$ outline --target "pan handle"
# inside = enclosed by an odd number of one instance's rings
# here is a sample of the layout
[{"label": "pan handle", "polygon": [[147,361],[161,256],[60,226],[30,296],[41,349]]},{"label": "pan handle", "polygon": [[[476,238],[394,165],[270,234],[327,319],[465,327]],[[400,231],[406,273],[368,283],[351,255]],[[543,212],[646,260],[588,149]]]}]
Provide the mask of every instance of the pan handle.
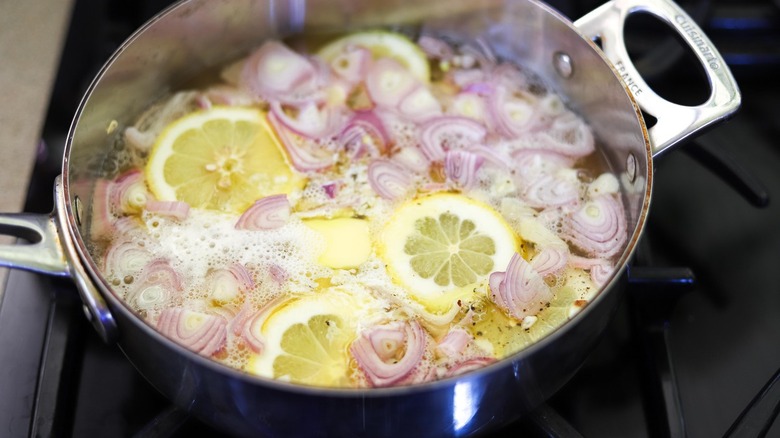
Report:
[{"label": "pan handle", "polygon": [[70,276],[67,262],[60,243],[58,228],[55,215],[16,213],[0,213],[0,234],[20,238],[30,242],[26,244],[8,245],[0,245],[0,267],[18,268],[56,276]]},{"label": "pan handle", "polygon": [[74,280],[83,303],[85,314],[105,343],[114,343],[118,338],[117,326],[105,300],[91,280],[87,271],[81,262],[71,235],[60,226],[67,223],[65,204],[61,175],[55,180],[55,209],[50,215],[19,213],[0,213],[0,235],[7,235],[23,239],[31,243],[12,245],[0,245],[0,266],[31,271],[55,276],[70,277]]},{"label": "pan handle", "polygon": [[[641,109],[657,118],[657,124],[648,130],[655,158],[674,145],[709,127],[733,114],[740,107],[741,97],[737,84],[723,58],[703,32],[689,15],[676,4],[668,0],[611,0],[573,23],[587,38],[600,40],[603,52],[610,61]],[[661,97],[650,88],[631,61],[626,48],[623,31],[627,17],[636,12],[649,13],[669,25],[691,49],[702,66],[710,85],[711,93],[706,102],[697,106],[686,106],[673,103]]]}]

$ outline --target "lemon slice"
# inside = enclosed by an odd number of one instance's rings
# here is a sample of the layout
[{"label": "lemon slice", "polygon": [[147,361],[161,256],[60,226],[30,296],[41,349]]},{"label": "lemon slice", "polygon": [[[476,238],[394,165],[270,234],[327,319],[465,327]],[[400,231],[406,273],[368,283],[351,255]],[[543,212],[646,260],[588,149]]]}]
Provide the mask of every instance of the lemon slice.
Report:
[{"label": "lemon slice", "polygon": [[392,58],[400,63],[416,78],[424,83],[428,83],[430,79],[430,70],[428,61],[424,52],[413,42],[401,34],[384,31],[369,31],[351,34],[331,42],[317,52],[316,54],[329,63],[343,52],[346,47],[351,45],[358,46],[368,49],[375,59],[386,57]]},{"label": "lemon slice", "polygon": [[441,309],[451,304],[450,298],[461,298],[464,292],[472,293],[476,284],[486,282],[490,273],[505,268],[514,253],[518,251],[519,239],[500,215],[487,205],[458,194],[437,194],[425,198],[412,200],[401,206],[393,215],[381,233],[378,244],[378,251],[393,278],[407,289],[411,296],[430,308]]},{"label": "lemon slice", "polygon": [[357,311],[361,306],[358,300],[345,291],[335,288],[331,288],[313,294],[291,299],[280,304],[264,321],[260,330],[265,342],[265,350],[262,354],[251,357],[247,364],[246,370],[254,374],[305,384],[321,386],[349,386],[349,346],[356,337],[357,327]]},{"label": "lemon slice", "polygon": [[281,147],[266,120],[264,113],[258,109],[234,107],[214,107],[208,110],[190,114],[173,122],[166,127],[153,146],[145,171],[146,179],[152,193],[160,200],[184,201],[192,207],[235,213],[242,212],[257,199],[270,195],[290,192],[302,186],[303,178],[292,170]]}]

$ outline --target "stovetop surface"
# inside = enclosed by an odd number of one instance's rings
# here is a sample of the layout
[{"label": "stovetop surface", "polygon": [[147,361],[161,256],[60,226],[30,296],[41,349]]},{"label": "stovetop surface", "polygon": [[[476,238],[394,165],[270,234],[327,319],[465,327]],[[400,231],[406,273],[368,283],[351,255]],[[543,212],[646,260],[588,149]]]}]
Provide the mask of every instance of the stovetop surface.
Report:
[{"label": "stovetop surface", "polygon": [[[780,366],[780,207],[774,198],[765,209],[753,205],[702,163],[703,150],[727,156],[761,183],[770,197],[780,194],[780,111],[780,85],[776,81],[780,70],[777,8],[773,3],[754,1],[741,10],[738,2],[712,3],[731,15],[707,15],[708,31],[732,67],[743,92],[743,109],[729,122],[656,161],[655,189],[640,263],[658,266],[687,266],[696,274],[696,287],[682,295],[668,318],[667,333],[687,437],[723,436],[741,412]],[[11,276],[0,309],[0,346],[5,347],[0,372],[0,382],[15,381],[12,390],[0,390],[0,430],[1,436],[187,436],[196,432],[216,437],[219,433],[176,410],[142,378],[115,346],[103,345],[81,314],[79,299],[68,282],[15,271]],[[645,361],[632,330],[635,310],[627,297],[601,341],[579,373],[546,406],[584,437],[639,437],[660,436],[643,389]],[[167,2],[141,1],[135,7],[96,0],[79,0],[74,13],[74,27],[65,49],[66,54],[91,36],[89,23],[99,22],[110,39],[89,47],[93,54],[65,55],[43,136],[52,149],[38,161],[27,210],[44,212],[50,209],[51,177],[58,172],[62,140],[86,81],[96,72],[81,56],[108,58],[116,43]],[[692,75],[678,72],[675,77],[659,73],[650,84],[688,100]],[[540,434],[528,418],[502,431],[497,435]],[[577,17],[583,7],[564,1],[553,4]],[[738,30],[749,25],[753,36],[749,40]],[[780,436],[780,426],[774,424],[767,436]],[[689,2],[692,9],[709,2]],[[769,21],[764,29],[759,20]]]}]

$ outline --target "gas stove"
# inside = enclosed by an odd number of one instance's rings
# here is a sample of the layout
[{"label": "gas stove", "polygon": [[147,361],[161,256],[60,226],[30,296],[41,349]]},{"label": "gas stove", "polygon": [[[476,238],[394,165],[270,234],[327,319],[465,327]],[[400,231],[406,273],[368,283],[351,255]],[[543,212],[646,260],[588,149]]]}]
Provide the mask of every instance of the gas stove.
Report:
[{"label": "gas stove", "polygon": [[[704,28],[731,67],[743,92],[743,107],[731,121],[656,160],[655,188],[647,229],[627,274],[631,283],[606,334],[574,378],[547,403],[527,417],[495,433],[499,436],[604,437],[735,437],[780,436],[780,425],[772,425],[780,404],[780,280],[776,275],[780,252],[780,206],[768,200],[780,192],[780,114],[775,107],[780,101],[780,6],[770,1],[680,1]],[[220,433],[171,405],[130,364],[116,346],[103,344],[84,318],[77,293],[68,281],[17,271],[11,272],[0,307],[0,435],[10,437],[35,436],[79,437],[90,436],[181,437],[195,433],[220,437]],[[77,0],[42,139],[47,147],[40,151],[25,210],[44,213],[51,209],[51,188],[60,164],[67,129],[82,93],[102,63],[133,30],[170,2]],[[639,17],[627,36],[635,59],[654,90],[681,103],[696,103],[703,93],[693,85],[698,70],[654,24]],[[565,15],[576,18],[598,5],[598,1],[551,1]]]}]

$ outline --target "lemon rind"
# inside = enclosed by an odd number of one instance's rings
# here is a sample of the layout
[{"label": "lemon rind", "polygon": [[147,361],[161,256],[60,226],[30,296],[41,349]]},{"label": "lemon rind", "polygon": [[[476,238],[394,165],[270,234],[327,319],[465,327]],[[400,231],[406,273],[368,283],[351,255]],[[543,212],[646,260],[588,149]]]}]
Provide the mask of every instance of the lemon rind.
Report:
[{"label": "lemon rind", "polygon": [[[390,52],[399,55],[397,59],[404,61],[409,71],[419,80],[427,84],[430,80],[430,69],[426,55],[414,42],[402,34],[377,30],[349,34],[326,45],[318,51],[317,55],[326,61],[334,59],[348,43],[366,47],[370,50],[372,46],[381,46],[388,47]],[[412,53],[415,56],[407,56]]]}]

